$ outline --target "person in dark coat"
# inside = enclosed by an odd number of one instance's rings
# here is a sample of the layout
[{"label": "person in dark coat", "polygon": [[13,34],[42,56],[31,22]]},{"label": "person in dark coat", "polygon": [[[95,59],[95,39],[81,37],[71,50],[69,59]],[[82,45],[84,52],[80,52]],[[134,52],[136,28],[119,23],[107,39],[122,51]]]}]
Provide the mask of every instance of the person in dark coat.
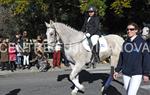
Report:
[{"label": "person in dark coat", "polygon": [[100,62],[99,53],[99,47],[98,45],[100,44],[96,43],[99,44],[94,46],[93,46],[92,42],[93,42],[92,36],[94,39],[95,40],[97,40],[98,43],[98,41],[100,34],[100,20],[98,16],[96,16],[96,8],[94,6],[90,6],[88,9],[88,17],[86,17],[83,25],[81,31],[85,33],[85,35],[88,40],[89,45],[92,51],[92,56],[91,61],[93,60],[92,64],[93,62],[93,66],[95,69],[95,65],[96,61],[98,63]]},{"label": "person in dark coat", "polygon": [[114,74],[113,76],[115,80],[118,76],[121,71],[123,75],[123,79],[125,90],[126,88],[127,95],[137,95],[138,90],[140,86],[142,80],[142,76],[145,82],[149,80],[148,74],[150,73],[149,66],[150,68],[150,62],[149,64],[150,57],[148,52],[149,52],[148,46],[145,40],[139,35],[137,35],[139,28],[137,24],[135,23],[129,23],[127,27],[127,33],[128,37],[126,41],[123,44],[122,52],[120,54],[119,61],[117,67],[116,66]]}]

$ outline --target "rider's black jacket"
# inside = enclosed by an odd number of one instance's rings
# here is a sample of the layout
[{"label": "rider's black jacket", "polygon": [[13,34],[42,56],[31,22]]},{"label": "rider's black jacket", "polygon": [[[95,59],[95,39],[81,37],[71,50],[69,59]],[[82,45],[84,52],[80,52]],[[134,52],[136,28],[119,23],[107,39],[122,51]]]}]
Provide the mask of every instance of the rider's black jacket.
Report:
[{"label": "rider's black jacket", "polygon": [[95,34],[98,35],[100,35],[100,18],[97,16],[92,16],[88,22],[88,18],[90,17],[86,17],[83,25],[81,31],[84,32],[92,34],[91,35],[91,36]]},{"label": "rider's black jacket", "polygon": [[119,62],[116,68],[115,69],[116,72],[118,72],[122,71],[122,73],[129,76],[136,75],[146,75],[150,74],[150,56],[149,51],[146,45],[147,44],[145,40],[142,38],[140,37],[142,36],[137,36],[133,41],[129,40],[131,39],[129,38],[125,41],[123,45],[122,52],[120,53]]}]

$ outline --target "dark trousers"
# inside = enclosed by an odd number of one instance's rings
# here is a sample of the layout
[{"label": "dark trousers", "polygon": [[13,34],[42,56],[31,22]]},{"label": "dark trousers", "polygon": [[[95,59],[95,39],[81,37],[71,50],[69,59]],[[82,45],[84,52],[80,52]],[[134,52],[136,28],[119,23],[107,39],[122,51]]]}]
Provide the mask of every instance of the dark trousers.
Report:
[{"label": "dark trousers", "polygon": [[10,70],[12,71],[16,70],[16,66],[15,61],[10,61]]},{"label": "dark trousers", "polygon": [[5,70],[5,66],[7,71],[8,69],[9,71],[9,63],[7,62],[1,62],[1,70]]}]

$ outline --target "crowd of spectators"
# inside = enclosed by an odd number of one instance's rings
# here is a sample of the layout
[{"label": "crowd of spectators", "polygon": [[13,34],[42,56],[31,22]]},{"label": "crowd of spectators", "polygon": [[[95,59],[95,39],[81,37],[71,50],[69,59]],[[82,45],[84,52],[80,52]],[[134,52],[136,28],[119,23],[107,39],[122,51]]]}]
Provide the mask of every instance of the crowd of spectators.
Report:
[{"label": "crowd of spectators", "polygon": [[[30,69],[32,66],[36,66],[39,71],[44,72],[51,68],[57,68],[55,67],[61,68],[61,56],[60,47],[57,46],[56,48],[57,50],[53,52],[49,52],[46,46],[48,45],[44,42],[44,37],[43,39],[42,35],[37,35],[37,37],[38,38],[34,39],[29,38],[28,32],[26,31],[25,31],[21,34],[20,32],[16,32],[15,37],[13,40],[7,39],[9,38],[1,37],[0,38],[0,65],[1,71],[8,70],[12,71],[13,72],[18,69],[22,69],[22,70],[26,69]],[[53,58],[53,60],[51,63],[47,60],[51,58]]]}]

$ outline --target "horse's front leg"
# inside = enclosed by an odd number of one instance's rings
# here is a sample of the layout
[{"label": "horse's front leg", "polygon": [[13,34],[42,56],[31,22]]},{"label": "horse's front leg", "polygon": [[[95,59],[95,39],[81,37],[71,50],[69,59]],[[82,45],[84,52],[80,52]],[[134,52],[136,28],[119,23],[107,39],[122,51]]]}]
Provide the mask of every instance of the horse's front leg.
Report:
[{"label": "horse's front leg", "polygon": [[[71,93],[71,95],[76,95],[79,89],[75,86]],[[70,64],[72,71],[75,65],[71,63]],[[76,78],[79,78],[79,75],[77,75]]]},{"label": "horse's front leg", "polygon": [[73,91],[76,91],[77,89],[83,91],[84,91],[84,86],[79,83],[79,75],[78,75],[80,71],[81,71],[83,66],[85,65],[83,64],[79,63],[81,64],[76,64],[73,69],[69,77],[70,77],[70,79],[74,84],[76,86]]},{"label": "horse's front leg", "polygon": [[[71,93],[71,95],[76,95],[79,89],[75,86]],[[77,75],[75,79],[79,84],[79,75]]]}]

